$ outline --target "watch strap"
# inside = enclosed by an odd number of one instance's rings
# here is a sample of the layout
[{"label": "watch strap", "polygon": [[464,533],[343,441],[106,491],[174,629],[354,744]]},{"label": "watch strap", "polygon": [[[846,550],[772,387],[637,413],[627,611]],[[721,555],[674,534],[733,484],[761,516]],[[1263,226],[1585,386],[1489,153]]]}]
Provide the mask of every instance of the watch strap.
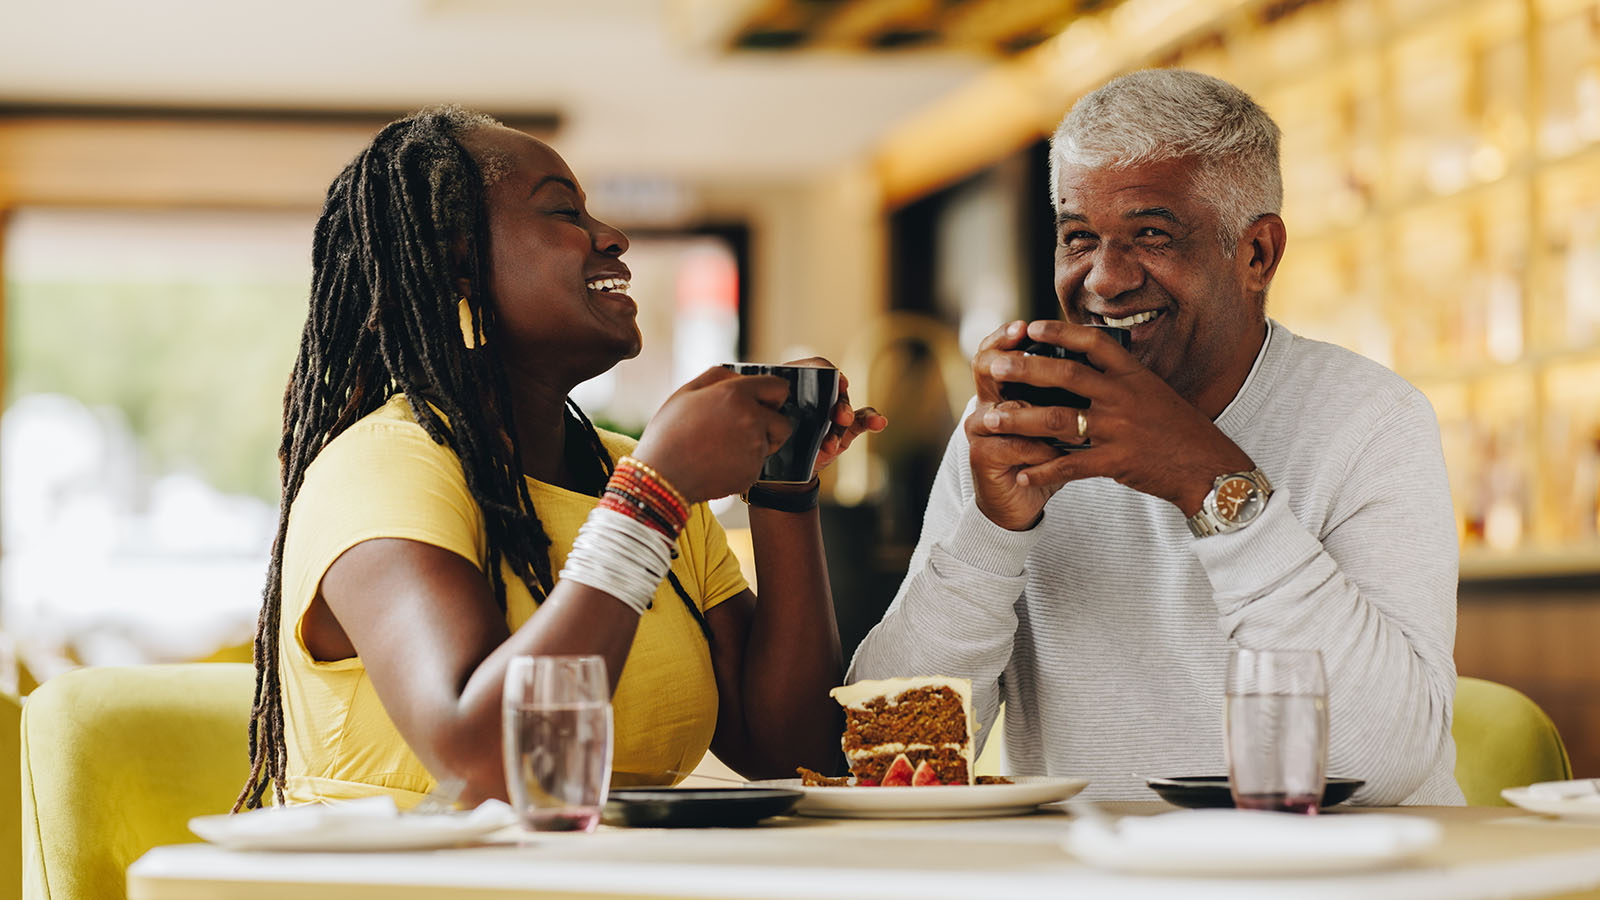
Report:
[{"label": "watch strap", "polygon": [[1204,538],[1221,532],[1216,526],[1216,521],[1203,506],[1194,516],[1187,517],[1186,521],[1192,535],[1196,538]]},{"label": "watch strap", "polygon": [[1226,522],[1215,513],[1216,493],[1223,483],[1234,478],[1245,478],[1252,482],[1262,497],[1263,504],[1270,498],[1273,488],[1265,473],[1257,468],[1246,472],[1226,473],[1217,477],[1203,501],[1200,509],[1195,515],[1187,517],[1186,521],[1193,537],[1199,538],[1239,530],[1261,516],[1259,512],[1249,520],[1241,523]]},{"label": "watch strap", "polygon": [[764,486],[758,482],[739,495],[750,506],[790,513],[800,513],[815,509],[818,505],[820,493],[820,481],[814,477],[806,490],[798,492],[775,490]]}]

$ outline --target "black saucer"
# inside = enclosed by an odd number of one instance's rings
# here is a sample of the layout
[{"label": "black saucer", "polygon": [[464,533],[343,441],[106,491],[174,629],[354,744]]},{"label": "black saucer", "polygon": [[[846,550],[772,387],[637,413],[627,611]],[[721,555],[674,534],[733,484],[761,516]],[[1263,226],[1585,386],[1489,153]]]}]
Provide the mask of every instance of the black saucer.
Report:
[{"label": "black saucer", "polygon": [[603,819],[607,824],[637,827],[748,827],[765,818],[789,813],[803,796],[801,791],[769,788],[636,788],[611,791],[604,809]]},{"label": "black saucer", "polygon": [[[1234,806],[1227,776],[1183,776],[1168,778],[1150,778],[1145,783],[1166,801],[1178,806],[1190,808],[1230,808]],[[1325,781],[1324,793],[1320,805],[1324,808],[1336,805],[1348,799],[1359,788],[1365,784],[1364,780],[1329,776]]]}]

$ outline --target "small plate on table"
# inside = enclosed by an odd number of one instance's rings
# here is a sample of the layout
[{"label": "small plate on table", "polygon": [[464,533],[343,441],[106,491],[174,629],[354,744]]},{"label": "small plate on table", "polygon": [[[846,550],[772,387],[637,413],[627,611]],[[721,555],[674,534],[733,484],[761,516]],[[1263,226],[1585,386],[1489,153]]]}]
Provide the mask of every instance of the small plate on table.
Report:
[{"label": "small plate on table", "polygon": [[768,817],[790,814],[803,795],[797,790],[762,787],[732,788],[635,788],[614,790],[609,793],[603,812],[603,821],[608,824],[635,827],[749,827]]},{"label": "small plate on table", "polygon": [[1544,783],[1529,786],[1503,789],[1500,795],[1507,801],[1524,810],[1581,822],[1600,823],[1600,781],[1586,779],[1577,781]]},{"label": "small plate on table", "polygon": [[517,823],[512,807],[498,800],[486,801],[475,810],[432,814],[400,813],[391,797],[375,796],[332,805],[313,804],[285,807],[272,807],[239,814],[205,815],[189,819],[189,830],[206,841],[231,850],[307,851],[312,852],[413,850],[455,846],[470,843]]},{"label": "small plate on table", "polygon": [[[1185,776],[1166,778],[1151,778],[1146,781],[1147,786],[1171,804],[1192,809],[1213,808],[1232,808],[1234,804],[1230,789],[1228,776]],[[1320,803],[1323,808],[1331,807],[1349,799],[1355,791],[1366,783],[1362,779],[1328,777],[1325,781],[1324,793]]]},{"label": "small plate on table", "polygon": [[1039,776],[1012,776],[1012,784],[943,785],[914,787],[864,787],[860,786],[818,787],[803,786],[800,779],[783,779],[754,783],[758,785],[798,790],[804,795],[795,809],[798,814],[818,817],[907,819],[924,818],[971,818],[1019,815],[1031,812],[1042,804],[1067,800],[1089,784],[1088,779]]}]

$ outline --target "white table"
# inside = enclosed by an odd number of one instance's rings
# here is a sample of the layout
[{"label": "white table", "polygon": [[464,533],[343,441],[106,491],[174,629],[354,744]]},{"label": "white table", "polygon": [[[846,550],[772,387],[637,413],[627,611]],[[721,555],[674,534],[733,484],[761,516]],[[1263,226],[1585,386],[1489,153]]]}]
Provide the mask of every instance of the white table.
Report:
[{"label": "white table", "polygon": [[[1600,895],[1600,827],[1550,820],[1503,808],[1409,808],[1397,811],[1434,818],[1445,828],[1444,842],[1415,863],[1384,871],[1286,879],[1127,876],[1089,869],[1060,848],[1059,839],[1068,819],[1059,810],[1003,819],[920,821],[867,821],[785,818],[751,829],[604,829],[593,835],[541,834],[482,846],[422,852],[352,853],[231,852],[200,843],[155,848],[129,868],[129,900],[300,898],[338,900],[441,898],[726,898],[765,900],[872,898],[915,900],[997,900],[1021,897],[1219,900],[1350,898],[1354,900],[1443,900]],[[1111,813],[1139,815],[1171,810],[1164,802],[1104,804]]]}]

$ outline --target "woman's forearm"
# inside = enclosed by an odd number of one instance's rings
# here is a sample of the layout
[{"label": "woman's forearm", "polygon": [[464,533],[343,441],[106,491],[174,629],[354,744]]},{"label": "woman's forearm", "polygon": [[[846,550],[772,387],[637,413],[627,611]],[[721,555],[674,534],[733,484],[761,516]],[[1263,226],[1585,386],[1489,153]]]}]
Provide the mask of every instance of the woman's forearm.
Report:
[{"label": "woman's forearm", "polygon": [[749,630],[742,681],[743,707],[753,745],[773,762],[778,774],[792,774],[794,766],[829,767],[837,753],[841,719],[839,707],[827,694],[843,678],[843,661],[817,510],[788,513],[751,506],[750,517],[760,595]]}]

